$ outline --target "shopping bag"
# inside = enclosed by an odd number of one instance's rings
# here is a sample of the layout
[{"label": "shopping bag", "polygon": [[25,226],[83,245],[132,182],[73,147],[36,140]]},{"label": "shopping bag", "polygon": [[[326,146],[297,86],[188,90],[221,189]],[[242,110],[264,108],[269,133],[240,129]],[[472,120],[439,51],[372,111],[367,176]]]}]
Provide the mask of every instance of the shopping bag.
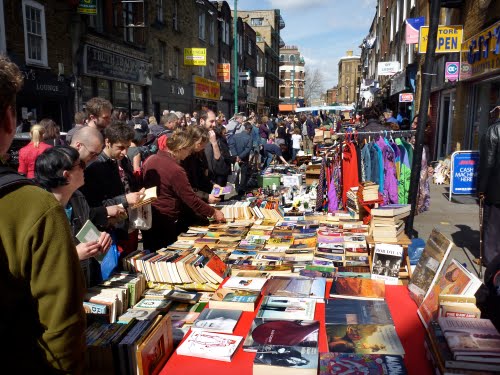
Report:
[{"label": "shopping bag", "polygon": [[113,242],[102,260],[100,265],[101,269],[101,274],[103,282],[104,281],[110,278],[110,277],[117,267],[119,259],[119,254],[117,246],[115,241],[113,238]]},{"label": "shopping bag", "polygon": [[152,211],[151,204],[147,204],[136,208],[129,208],[128,212],[129,218],[129,229],[134,230],[138,229],[141,230],[147,230],[151,228],[152,224]]}]

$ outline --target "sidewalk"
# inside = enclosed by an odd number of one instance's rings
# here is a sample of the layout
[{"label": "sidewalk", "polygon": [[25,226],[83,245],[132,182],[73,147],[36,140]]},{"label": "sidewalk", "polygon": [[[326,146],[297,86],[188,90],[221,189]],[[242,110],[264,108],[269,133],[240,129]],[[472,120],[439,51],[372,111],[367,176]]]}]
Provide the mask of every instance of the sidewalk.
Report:
[{"label": "sidewalk", "polygon": [[466,266],[468,270],[478,275],[480,267],[471,261],[479,256],[479,209],[478,198],[471,196],[453,196],[451,203],[448,199],[449,185],[436,185],[431,182],[430,188],[431,194],[430,210],[416,216],[414,222],[414,229],[418,232],[418,236],[426,242],[433,228],[436,228],[455,244],[451,251],[449,259],[455,259]]}]

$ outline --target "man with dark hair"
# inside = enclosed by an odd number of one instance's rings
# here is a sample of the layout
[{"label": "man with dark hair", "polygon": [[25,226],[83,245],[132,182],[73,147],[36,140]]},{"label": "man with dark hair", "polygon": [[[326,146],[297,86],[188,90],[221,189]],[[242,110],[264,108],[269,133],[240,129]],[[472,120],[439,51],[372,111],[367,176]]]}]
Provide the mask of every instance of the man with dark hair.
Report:
[{"label": "man with dark hair", "polygon": [[240,181],[237,187],[237,191],[240,196],[245,194],[247,186],[248,178],[248,165],[250,153],[252,149],[252,138],[251,134],[253,127],[251,123],[247,122],[244,125],[245,131],[237,134],[233,137],[233,141],[230,145],[231,150],[231,154],[236,157],[236,163],[238,163],[240,168]]},{"label": "man with dark hair", "polygon": [[87,125],[85,124],[86,120],[86,116],[84,112],[79,111],[75,113],[74,118],[74,127],[67,132],[66,137],[66,143],[69,144],[71,143],[73,135],[80,129]]},{"label": "man with dark hair", "polygon": [[[117,121],[110,125],[105,131],[105,147],[95,162],[88,166],[85,171],[85,184],[81,189],[87,200],[90,207],[121,205],[126,208],[135,204],[144,196],[144,189],[139,190],[139,185],[133,173],[133,169],[131,163],[126,156],[129,147],[134,137],[134,130],[130,128],[126,123]],[[130,239],[128,232],[128,220],[122,223],[115,225],[115,233],[119,243],[124,249],[125,253],[135,250],[137,247],[136,231],[131,234]]]},{"label": "man with dark hair", "polygon": [[274,158],[277,157],[283,164],[288,165],[286,161],[283,156],[283,150],[286,146],[284,144],[280,145],[274,144],[266,144],[268,143],[261,145],[261,152],[263,159],[264,157],[263,170],[264,170],[268,167]]},{"label": "man with dark hair", "polygon": [[102,131],[111,123],[111,118],[112,104],[107,100],[103,98],[98,97],[94,97],[89,100],[86,104],[86,109],[88,116],[88,126],[96,128]]},{"label": "man with dark hair", "polygon": [[[0,325],[0,336],[9,340],[2,350],[2,357],[8,359],[7,368],[16,369],[8,372],[23,373],[83,373],[85,338],[85,317],[83,309],[84,283],[78,257],[64,209],[51,193],[44,191],[18,176],[0,161],[0,260],[0,305],[3,321]],[[16,95],[22,87],[23,78],[18,67],[5,57],[0,56],[0,156],[6,154],[12,142],[16,129]]]}]

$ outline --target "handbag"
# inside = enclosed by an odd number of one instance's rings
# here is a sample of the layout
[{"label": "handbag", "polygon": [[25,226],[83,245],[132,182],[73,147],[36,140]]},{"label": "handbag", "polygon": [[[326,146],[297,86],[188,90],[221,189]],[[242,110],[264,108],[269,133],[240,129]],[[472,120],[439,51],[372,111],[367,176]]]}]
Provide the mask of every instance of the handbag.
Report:
[{"label": "handbag", "polygon": [[146,204],[136,208],[128,208],[129,224],[129,230],[135,230],[137,229],[142,230],[149,230],[152,226],[152,211],[151,204]]},{"label": "handbag", "polygon": [[100,264],[102,280],[104,281],[110,278],[110,277],[118,266],[119,254],[115,239],[113,237],[113,242],[112,244],[104,256]]}]

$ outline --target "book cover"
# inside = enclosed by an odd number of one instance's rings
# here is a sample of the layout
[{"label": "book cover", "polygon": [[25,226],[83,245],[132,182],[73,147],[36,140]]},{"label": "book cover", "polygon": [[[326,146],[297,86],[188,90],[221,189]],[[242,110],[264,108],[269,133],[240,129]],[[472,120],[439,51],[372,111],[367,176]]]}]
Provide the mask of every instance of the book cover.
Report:
[{"label": "book cover", "polygon": [[174,348],[173,345],[172,324],[168,315],[166,315],[153,329],[144,339],[137,349],[136,352],[137,367],[139,375],[157,375],[161,370],[172,353]]},{"label": "book cover", "polygon": [[438,322],[446,339],[447,343],[455,358],[461,355],[473,355],[482,356],[482,361],[489,362],[485,356],[493,356],[500,357],[500,334],[489,319],[459,318],[443,317],[439,317]]},{"label": "book cover", "polygon": [[244,337],[203,331],[193,331],[186,339],[176,350],[177,354],[222,361],[230,362],[232,357],[236,351],[243,338]]},{"label": "book cover", "polygon": [[210,277],[214,278],[220,284],[224,279],[226,275],[227,271],[227,266],[207,245],[199,251],[199,255],[208,258],[208,262],[204,263],[203,270],[208,273]]},{"label": "book cover", "polygon": [[194,331],[202,331],[226,333],[233,333],[235,327],[242,313],[241,311],[224,309],[219,309],[209,308],[202,311],[194,323],[191,329]]},{"label": "book cover", "polygon": [[436,281],[453,245],[451,241],[434,228],[427,241],[420,259],[419,260],[411,277],[408,287],[412,299],[419,305],[421,304],[430,291]]},{"label": "book cover", "polygon": [[325,302],[325,324],[394,324],[387,303],[384,301],[352,299],[345,299],[339,298],[337,299],[327,299]]},{"label": "book cover", "polygon": [[172,290],[164,297],[169,300],[193,304],[197,303],[200,299],[202,295],[201,293],[195,292],[188,292],[180,290]]},{"label": "book cover", "polygon": [[[80,230],[75,236],[81,243],[94,242],[98,242],[100,237],[101,233],[93,223],[88,219]],[[105,254],[100,253],[94,257],[100,264],[105,256]]]},{"label": "book cover", "polygon": [[155,186],[144,190],[144,195],[141,200],[132,206],[133,209],[143,206],[152,202],[157,199],[157,187]]},{"label": "book cover", "polygon": [[382,244],[377,243],[375,245],[373,257],[371,277],[376,280],[382,280],[387,284],[394,285],[398,285],[399,273],[403,255],[403,247],[398,245]]},{"label": "book cover", "polygon": [[319,354],[317,348],[309,347],[290,346],[268,345],[258,346],[254,360],[253,371],[254,375],[273,373],[278,375],[283,373],[290,374],[294,373],[293,369],[300,369],[300,374],[309,374],[316,375],[318,366]]},{"label": "book cover", "polygon": [[228,279],[224,284],[224,288],[236,289],[237,290],[242,290],[261,291],[266,283],[267,279],[263,278],[239,277],[233,276]]},{"label": "book cover", "polygon": [[148,310],[129,308],[125,313],[118,317],[118,322],[123,323],[129,323],[132,319],[141,320],[151,320],[155,319],[158,315],[160,311],[154,310]]},{"label": "book cover", "polygon": [[260,292],[244,291],[240,291],[229,289],[223,288],[219,288],[213,295],[209,302],[209,307],[214,308],[231,309],[245,311],[254,311],[260,296]]},{"label": "book cover", "polygon": [[403,356],[405,352],[393,325],[336,325],[330,324],[326,326],[327,341],[330,352],[365,354],[380,354],[399,355]]},{"label": "book cover", "polygon": [[144,298],[135,305],[134,308],[135,309],[158,310],[156,311],[167,312],[170,307],[172,302],[170,301],[165,300],[155,299]]},{"label": "book cover", "polygon": [[266,295],[278,296],[301,297],[310,297],[314,279],[302,277],[274,276],[272,276],[268,281],[266,285],[265,292]]},{"label": "book cover", "polygon": [[318,348],[318,342],[320,321],[311,321],[307,322],[303,321],[271,320],[272,321],[256,318],[253,321],[248,334],[244,342],[243,347],[245,351],[255,352],[260,345],[277,345],[292,346],[309,347]]},{"label": "book cover", "polygon": [[[439,310],[439,294],[468,294],[469,288],[472,283],[475,283],[474,279],[478,279],[464,268],[460,263],[453,259],[447,268],[440,276],[441,276],[432,288],[422,303],[418,308],[417,313],[426,328],[430,321],[437,319]],[[477,290],[470,290],[472,296]]]},{"label": "book cover", "polygon": [[339,277],[333,280],[331,289],[330,290],[330,297],[343,298],[370,299],[376,299],[383,300],[385,297],[385,283],[382,281],[363,278]]},{"label": "book cover", "polygon": [[285,320],[306,320],[310,321],[314,319],[314,316],[316,301],[315,299],[307,298],[279,297],[273,296],[265,296],[256,317],[259,318]]},{"label": "book cover", "polygon": [[410,212],[411,206],[410,204],[390,204],[376,208],[371,209],[371,214],[374,216],[380,216],[389,217],[402,214],[405,213]]},{"label": "book cover", "polygon": [[405,375],[408,373],[401,356],[391,355],[369,354],[337,353],[320,353],[319,360],[319,375],[347,375],[356,374],[379,375]]}]

